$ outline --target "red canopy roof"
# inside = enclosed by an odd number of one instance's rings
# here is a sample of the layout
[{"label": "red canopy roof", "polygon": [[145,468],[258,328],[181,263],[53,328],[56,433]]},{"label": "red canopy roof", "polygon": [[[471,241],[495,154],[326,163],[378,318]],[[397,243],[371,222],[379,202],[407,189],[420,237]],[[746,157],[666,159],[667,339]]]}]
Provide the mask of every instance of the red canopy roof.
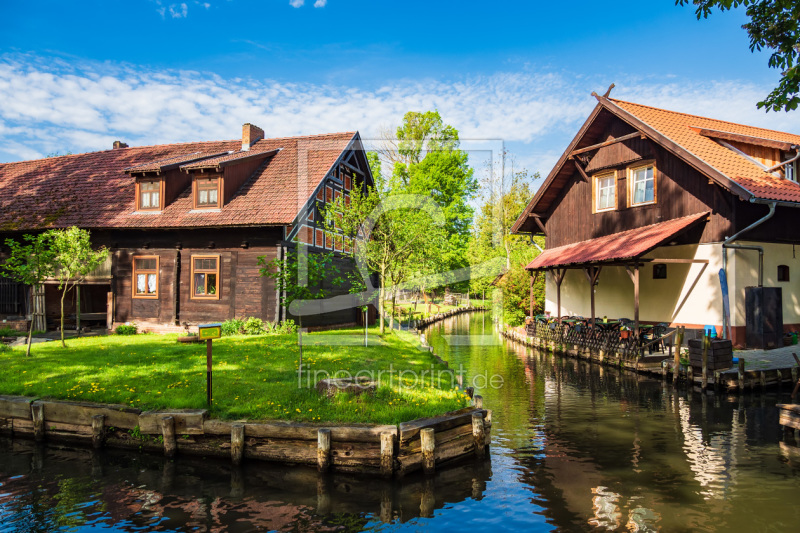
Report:
[{"label": "red canopy roof", "polygon": [[708,211],[692,215],[617,233],[551,249],[547,249],[534,259],[525,269],[534,270],[579,264],[591,263],[636,258],[648,252],[671,239],[676,235],[686,230],[709,215]]}]

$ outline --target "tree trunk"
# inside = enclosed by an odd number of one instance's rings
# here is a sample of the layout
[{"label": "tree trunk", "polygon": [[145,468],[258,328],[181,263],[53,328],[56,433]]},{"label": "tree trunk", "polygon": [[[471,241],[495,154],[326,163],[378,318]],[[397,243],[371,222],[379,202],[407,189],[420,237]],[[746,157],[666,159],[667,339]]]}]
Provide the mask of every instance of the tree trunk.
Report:
[{"label": "tree trunk", "polygon": [[378,316],[380,324],[379,330],[381,335],[385,334],[384,312],[385,312],[384,305],[385,290],[384,283],[384,271],[382,271],[379,290],[379,303]]},{"label": "tree trunk", "polygon": [[396,290],[392,290],[392,308],[390,318],[390,322],[389,326],[390,330],[392,330],[394,326],[394,320],[396,312]]},{"label": "tree trunk", "polygon": [[368,346],[368,307],[365,306],[364,309],[365,334],[365,347]]},{"label": "tree trunk", "polygon": [[60,330],[62,347],[66,348],[64,336],[64,303],[68,288],[66,284],[62,293],[61,302],[60,309],[61,307],[60,326]]}]

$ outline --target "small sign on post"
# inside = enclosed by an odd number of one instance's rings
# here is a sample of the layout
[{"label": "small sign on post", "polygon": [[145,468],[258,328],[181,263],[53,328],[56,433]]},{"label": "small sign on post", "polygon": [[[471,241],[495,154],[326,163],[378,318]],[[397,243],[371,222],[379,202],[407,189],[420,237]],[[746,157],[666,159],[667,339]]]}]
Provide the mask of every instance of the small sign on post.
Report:
[{"label": "small sign on post", "polygon": [[200,324],[198,327],[198,336],[201,341],[206,339],[207,353],[207,404],[211,408],[212,400],[212,343],[213,339],[220,338],[222,323],[212,323],[210,324]]}]

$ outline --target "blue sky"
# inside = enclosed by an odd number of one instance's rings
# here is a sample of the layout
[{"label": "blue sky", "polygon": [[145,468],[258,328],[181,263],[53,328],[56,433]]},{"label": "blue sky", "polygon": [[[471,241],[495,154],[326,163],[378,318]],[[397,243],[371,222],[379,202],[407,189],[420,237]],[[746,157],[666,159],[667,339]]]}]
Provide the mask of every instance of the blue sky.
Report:
[{"label": "blue sky", "polygon": [[304,0],[100,1],[66,2],[0,2],[0,161],[20,160],[58,151],[81,152],[108,148],[114,139],[143,144],[238,137],[242,122],[258,123],[271,135],[306,134],[357,129],[367,138],[399,122],[405,111],[435,108],[468,139],[503,139],[521,165],[545,175],[594,105],[589,93],[617,84],[613,96],[642,103],[784,130],[800,131],[800,114],[765,114],[754,106],[776,83],[779,73],[767,67],[767,53],[750,53],[742,12],[716,13],[707,20],[696,21],[692,8],[675,6],[673,0],[538,2]]}]

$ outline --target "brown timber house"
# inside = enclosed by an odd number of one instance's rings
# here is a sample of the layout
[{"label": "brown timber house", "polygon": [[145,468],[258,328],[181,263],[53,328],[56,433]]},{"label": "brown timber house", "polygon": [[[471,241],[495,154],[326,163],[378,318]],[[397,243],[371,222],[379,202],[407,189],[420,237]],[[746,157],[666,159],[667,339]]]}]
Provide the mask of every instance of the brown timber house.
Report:
[{"label": "brown timber house", "polygon": [[526,267],[533,273],[546,274],[546,311],[553,317],[628,319],[637,324],[663,324],[701,330],[709,326],[720,336],[730,337],[735,345],[767,348],[781,345],[784,332],[800,330],[800,189],[798,182],[800,135],[732,123],[613,99],[606,96],[596,96],[598,103],[512,228],[515,233],[544,234],[547,248]]},{"label": "brown timber house", "polygon": [[[110,249],[110,260],[69,297],[67,314],[75,321],[79,304],[81,323],[108,325],[135,322],[144,330],[175,331],[204,322],[217,322],[236,317],[257,317],[269,322],[289,318],[273,281],[260,275],[259,258],[282,258],[298,241],[307,244],[311,253],[333,253],[343,269],[350,264],[351,241],[323,223],[321,209],[332,200],[374,184],[358,132],[266,139],[261,128],[245,123],[241,140],[202,142],[133,147],[117,142],[111,150],[0,165],[0,262],[5,240],[48,229],[75,226],[91,230],[93,243]],[[53,326],[60,313],[57,286],[46,282],[43,300],[30,297],[30,289],[0,276],[0,325],[21,329],[33,318]],[[314,326],[357,322],[360,315],[355,308],[303,319],[303,325]]]}]

